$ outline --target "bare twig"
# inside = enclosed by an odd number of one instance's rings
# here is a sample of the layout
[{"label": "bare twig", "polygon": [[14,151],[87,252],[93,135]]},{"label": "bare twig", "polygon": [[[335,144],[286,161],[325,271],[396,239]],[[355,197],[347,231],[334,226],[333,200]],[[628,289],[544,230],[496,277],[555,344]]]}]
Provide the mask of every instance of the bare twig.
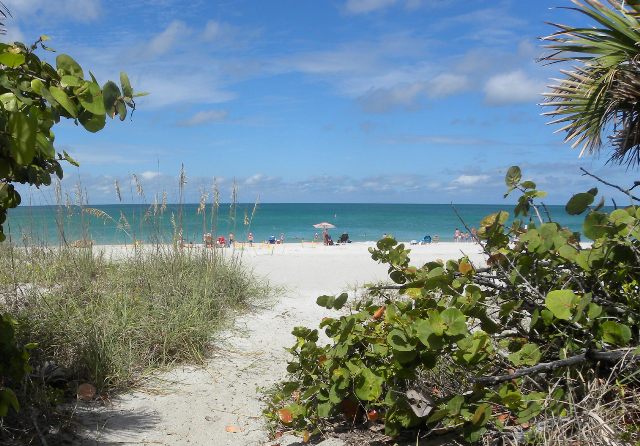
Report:
[{"label": "bare twig", "polygon": [[[595,175],[589,172],[581,166],[579,169],[585,173],[582,175],[587,175],[606,185],[616,189],[623,193],[632,199],[632,200],[640,202],[640,198],[633,195],[630,191],[632,189],[625,189],[620,186],[614,184],[602,179]],[[635,188],[635,182],[634,185]]]},{"label": "bare twig", "polygon": [[632,353],[633,348],[608,351],[590,351],[564,359],[538,364],[534,366],[517,370],[513,373],[504,375],[494,376],[484,376],[471,378],[473,382],[485,385],[493,385],[512,380],[518,378],[573,365],[589,361],[617,362],[625,356],[630,354],[634,360],[640,359],[640,355]]}]

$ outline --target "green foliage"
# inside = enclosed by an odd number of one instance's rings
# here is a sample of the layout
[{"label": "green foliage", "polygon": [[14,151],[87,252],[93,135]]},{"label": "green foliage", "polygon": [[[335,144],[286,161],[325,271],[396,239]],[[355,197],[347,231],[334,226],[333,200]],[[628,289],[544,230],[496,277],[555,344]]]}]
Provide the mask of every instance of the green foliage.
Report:
[{"label": "green foliage", "polygon": [[56,153],[52,128],[63,119],[70,119],[91,132],[97,132],[105,126],[107,114],[111,119],[117,115],[123,121],[127,114],[127,107],[135,109],[134,97],[144,94],[134,94],[127,76],[121,72],[121,89],[110,80],[101,88],[92,74],[86,80],[83,68],[70,56],[63,54],[57,55],[55,68],[38,57],[35,52],[39,47],[50,50],[43,42],[49,39],[43,35],[34,45],[27,46],[19,42],[12,44],[0,43],[0,134],[0,241],[4,240],[3,224],[6,220],[7,210],[20,205],[21,197],[14,187],[14,182],[38,186],[51,184],[52,176],[63,177],[63,171],[60,160],[76,164],[66,153]]},{"label": "green foliage", "polygon": [[15,332],[15,320],[6,314],[0,314],[0,358],[3,358],[0,362],[0,417],[4,417],[9,413],[9,409],[12,408],[17,412],[19,409],[18,399],[10,386],[14,386],[22,381],[25,376],[30,370],[28,363],[29,356],[28,351],[34,345],[28,345],[25,347],[20,347],[16,341]]},{"label": "green foliage", "polygon": [[[13,296],[13,280],[32,285],[20,294],[20,305],[6,307],[16,321],[15,336],[18,341],[37,342],[37,348],[31,350],[33,365],[51,361],[69,370],[74,378],[95,384],[100,390],[125,389],[136,384],[149,372],[173,363],[201,361],[210,345],[212,334],[225,324],[229,316],[249,303],[267,296],[270,292],[269,288],[247,271],[238,259],[225,257],[215,250],[199,251],[181,251],[159,246],[118,259],[111,260],[86,248],[31,248],[26,251],[11,248],[0,244],[0,271],[9,271],[13,265],[15,269],[11,275],[0,274],[0,295]],[[4,350],[5,335],[0,330],[0,375],[4,376]]]},{"label": "green foliage", "polygon": [[[43,35],[31,47],[19,42],[12,44],[0,43],[0,243],[6,239],[3,229],[8,209],[16,207],[22,202],[19,193],[15,190],[14,183],[28,184],[37,186],[50,185],[54,175],[61,179],[63,171],[60,161],[66,160],[74,165],[78,165],[66,152],[56,153],[52,128],[64,118],[79,123],[89,132],[96,132],[104,128],[107,113],[112,119],[117,113],[123,121],[128,107],[135,109],[134,95],[126,74],[121,74],[123,95],[113,82],[107,82],[102,89],[91,72],[89,81],[84,78],[84,71],[72,57],[64,54],[57,55],[55,68],[34,54],[38,47],[51,51],[44,43],[50,38]],[[0,417],[5,416],[10,405],[17,410],[18,404],[13,392],[8,386],[19,381],[27,366],[28,356],[26,350],[14,346],[13,329],[7,315],[0,314],[2,324],[0,328],[0,387]]]},{"label": "green foliage", "polygon": [[[585,218],[585,234],[594,240],[589,246],[579,244],[579,235],[550,220],[528,218],[526,222],[516,219],[508,226],[509,213],[502,211],[482,219],[478,233],[487,256],[488,267],[479,268],[468,259],[429,262],[419,267],[410,265],[409,250],[391,238],[382,239],[370,250],[373,260],[387,264],[390,279],[401,287],[398,295],[389,295],[372,288],[370,299],[359,301],[336,317],[323,319],[319,326],[330,342],[320,343],[318,330],[295,328],[296,343],[289,349],[293,357],[287,368],[290,376],[274,397],[266,415],[275,421],[277,408],[293,414],[286,427],[320,432],[324,424],[343,419],[353,423],[365,422],[372,410],[388,435],[395,436],[409,428],[437,428],[440,432],[453,431],[471,442],[478,441],[487,430],[500,431],[509,426],[527,426],[543,412],[562,416],[568,409],[562,397],[567,390],[580,393],[580,384],[599,373],[592,355],[630,353],[639,343],[640,313],[640,207],[633,206],[608,213],[591,208]],[[509,193],[515,190],[522,192],[515,209],[516,216],[539,215],[535,199],[544,195],[532,181],[523,181],[520,169],[512,166],[505,178]],[[570,201],[571,209],[586,211],[598,191],[592,190]],[[443,387],[435,377],[442,374],[460,382],[458,387]],[[330,296],[321,296],[317,303],[327,308],[340,308]],[[570,367],[561,362],[570,357]]]},{"label": "green foliage", "polygon": [[549,55],[542,60],[549,63],[560,62],[574,68],[562,71],[563,78],[550,88],[545,105],[553,109],[546,113],[554,119],[551,123],[562,125],[561,130],[566,132],[565,141],[571,143],[573,147],[580,146],[583,152],[598,152],[605,144],[613,148],[612,161],[634,165],[640,164],[640,118],[637,113],[638,92],[635,88],[638,82],[637,60],[640,53],[640,4],[635,0],[610,0],[606,2],[595,0],[585,0],[580,2],[573,0],[574,5],[565,8],[576,12],[586,19],[586,24],[574,26],[563,24],[552,24],[557,31],[542,40],[548,42]]}]

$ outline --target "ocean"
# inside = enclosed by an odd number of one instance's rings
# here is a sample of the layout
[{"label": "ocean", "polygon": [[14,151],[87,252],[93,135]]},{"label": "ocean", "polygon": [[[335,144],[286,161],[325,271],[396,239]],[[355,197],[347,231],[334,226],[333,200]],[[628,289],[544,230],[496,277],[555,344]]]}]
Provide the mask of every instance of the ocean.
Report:
[{"label": "ocean", "polygon": [[[323,221],[337,226],[329,231],[335,241],[344,232],[354,241],[376,241],[386,233],[401,241],[420,240],[426,235],[438,235],[442,241],[452,241],[455,228],[465,230],[450,204],[391,204],[267,203],[258,205],[251,219],[254,204],[220,204],[214,223],[211,217],[211,205],[207,206],[206,213],[198,212],[198,204],[168,205],[164,212],[155,214],[149,205],[122,204],[89,206],[83,213],[78,206],[20,206],[9,211],[5,229],[15,243],[25,242],[54,245],[64,238],[67,242],[89,238],[97,244],[127,244],[137,240],[145,242],[171,242],[175,227],[179,227],[181,219],[185,240],[201,244],[204,232],[227,236],[232,231],[237,241],[245,241],[249,231],[253,232],[256,242],[266,240],[271,236],[279,237],[283,233],[286,242],[311,241],[317,232],[322,240],[321,231],[312,226]],[[501,209],[510,210],[508,205],[468,205],[454,205],[461,216],[469,227],[476,226],[483,217]],[[558,223],[580,232],[583,217],[567,215],[563,206],[548,206],[551,215]]]}]

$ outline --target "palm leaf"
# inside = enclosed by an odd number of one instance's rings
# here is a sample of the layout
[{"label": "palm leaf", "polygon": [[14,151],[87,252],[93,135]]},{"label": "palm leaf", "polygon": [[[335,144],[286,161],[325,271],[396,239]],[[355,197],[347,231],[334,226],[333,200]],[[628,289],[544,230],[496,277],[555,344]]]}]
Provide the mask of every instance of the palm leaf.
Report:
[{"label": "palm leaf", "polygon": [[575,6],[564,8],[583,14],[595,23],[594,27],[574,27],[562,24],[551,24],[557,31],[542,39],[547,42],[550,53],[541,60],[546,63],[571,62],[579,64],[571,70],[560,70],[564,76],[548,88],[543,105],[552,109],[543,114],[552,118],[549,124],[563,124],[559,131],[565,132],[565,141],[573,147],[579,147],[581,155],[600,151],[606,143],[614,150],[609,160],[620,163],[640,165],[640,0],[632,1],[608,0],[607,4],[597,0],[572,0]]}]

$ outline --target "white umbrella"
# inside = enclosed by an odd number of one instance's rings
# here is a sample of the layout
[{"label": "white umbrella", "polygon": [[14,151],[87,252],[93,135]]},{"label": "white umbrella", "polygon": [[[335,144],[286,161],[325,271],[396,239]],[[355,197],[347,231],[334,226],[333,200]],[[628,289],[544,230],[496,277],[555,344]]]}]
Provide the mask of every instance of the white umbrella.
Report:
[{"label": "white umbrella", "polygon": [[327,222],[320,222],[322,223],[314,224],[313,226],[314,228],[321,229],[331,229],[335,228],[335,225],[332,224]]}]

